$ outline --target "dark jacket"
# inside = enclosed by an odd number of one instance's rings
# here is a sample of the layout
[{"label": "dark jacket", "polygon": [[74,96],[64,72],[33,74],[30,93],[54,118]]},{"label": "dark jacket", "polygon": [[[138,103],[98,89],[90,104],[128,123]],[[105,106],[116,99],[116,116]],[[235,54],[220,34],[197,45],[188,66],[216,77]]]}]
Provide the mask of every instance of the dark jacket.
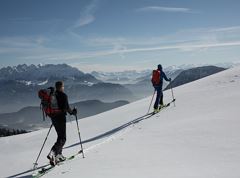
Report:
[{"label": "dark jacket", "polygon": [[66,115],[68,111],[68,113],[71,113],[71,108],[69,106],[68,99],[67,95],[63,92],[59,91],[56,91],[56,96],[58,104],[59,109]]}]

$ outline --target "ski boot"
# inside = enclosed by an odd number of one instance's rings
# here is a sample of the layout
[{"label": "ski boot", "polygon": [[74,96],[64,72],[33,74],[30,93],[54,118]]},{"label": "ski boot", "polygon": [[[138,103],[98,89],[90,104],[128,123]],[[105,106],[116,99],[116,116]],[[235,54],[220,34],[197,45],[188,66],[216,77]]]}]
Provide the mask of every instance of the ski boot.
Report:
[{"label": "ski boot", "polygon": [[56,163],[62,162],[66,160],[66,156],[65,158],[62,154],[58,154],[55,158],[56,158]]},{"label": "ski boot", "polygon": [[50,165],[55,166],[56,164],[56,157],[54,152],[53,151],[49,151],[51,152],[47,155],[47,157],[49,160]]},{"label": "ski boot", "polygon": [[155,107],[154,110],[154,114],[158,113],[160,110],[158,106],[157,110]]}]

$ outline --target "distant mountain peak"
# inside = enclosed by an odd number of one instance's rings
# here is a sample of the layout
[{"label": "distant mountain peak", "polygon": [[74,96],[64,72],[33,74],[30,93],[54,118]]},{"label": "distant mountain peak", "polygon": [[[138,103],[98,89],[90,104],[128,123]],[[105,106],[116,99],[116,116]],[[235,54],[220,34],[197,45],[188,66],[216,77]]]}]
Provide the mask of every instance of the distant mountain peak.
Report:
[{"label": "distant mountain peak", "polygon": [[67,76],[65,77],[72,76],[82,76],[85,74],[76,68],[70,66],[66,64],[46,64],[44,65],[40,64],[36,65],[32,64],[31,65],[23,64],[19,64],[19,65],[11,67],[12,66],[5,67],[0,69],[0,79],[11,80],[37,80],[40,78],[47,78],[53,76]]},{"label": "distant mountain peak", "polygon": [[5,67],[0,69],[0,80],[9,81],[7,80],[19,81],[24,84],[29,85],[44,85],[48,83],[49,80],[49,82],[53,82],[57,80],[63,80],[83,82],[85,81],[93,83],[96,83],[100,81],[96,79],[96,78],[89,74],[86,74],[76,68],[66,64],[40,64],[36,65],[32,64],[29,65],[25,64],[20,64],[16,66],[12,66]]}]

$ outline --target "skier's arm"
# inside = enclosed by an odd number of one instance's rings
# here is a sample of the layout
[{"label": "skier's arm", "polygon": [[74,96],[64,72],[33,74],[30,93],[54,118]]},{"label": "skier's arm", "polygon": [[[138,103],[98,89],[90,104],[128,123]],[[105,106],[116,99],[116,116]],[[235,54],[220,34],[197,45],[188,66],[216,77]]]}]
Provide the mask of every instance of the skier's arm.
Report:
[{"label": "skier's arm", "polygon": [[167,78],[165,73],[163,71],[162,73],[163,77],[165,80],[170,82],[171,80],[171,78]]},{"label": "skier's arm", "polygon": [[71,115],[76,115],[77,114],[77,110],[75,108],[73,109],[70,108],[68,101],[68,97],[66,95],[66,108],[67,110],[66,111]]},{"label": "skier's arm", "polygon": [[67,111],[70,115],[72,113],[72,109],[70,108],[67,95],[65,95],[64,109],[66,113]]}]

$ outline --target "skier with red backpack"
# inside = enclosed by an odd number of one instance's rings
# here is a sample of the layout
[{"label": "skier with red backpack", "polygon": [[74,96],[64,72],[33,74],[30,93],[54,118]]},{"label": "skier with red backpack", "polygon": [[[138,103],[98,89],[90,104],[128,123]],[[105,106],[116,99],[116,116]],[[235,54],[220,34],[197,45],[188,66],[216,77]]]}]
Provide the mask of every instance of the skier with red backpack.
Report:
[{"label": "skier with red backpack", "polygon": [[49,88],[44,90],[40,90],[39,92],[39,96],[42,100],[41,105],[43,110],[43,114],[51,118],[52,124],[54,127],[57,133],[57,141],[56,141],[47,157],[49,160],[51,165],[53,166],[57,164],[59,162],[65,161],[66,159],[62,154],[62,150],[64,145],[66,141],[66,116],[68,112],[71,115],[77,115],[77,111],[75,108],[71,109],[68,102],[68,98],[66,94],[64,92],[64,84],[62,81],[58,81],[55,85],[56,90],[52,87]]},{"label": "skier with red backpack", "polygon": [[162,69],[162,65],[160,63],[157,70],[153,70],[152,77],[152,82],[153,86],[155,89],[156,92],[157,90],[157,95],[156,100],[154,106],[154,113],[156,113],[160,111],[160,109],[164,107],[163,98],[162,85],[163,87],[163,79],[167,81],[171,82],[171,78],[167,78],[166,74],[164,73]]}]

